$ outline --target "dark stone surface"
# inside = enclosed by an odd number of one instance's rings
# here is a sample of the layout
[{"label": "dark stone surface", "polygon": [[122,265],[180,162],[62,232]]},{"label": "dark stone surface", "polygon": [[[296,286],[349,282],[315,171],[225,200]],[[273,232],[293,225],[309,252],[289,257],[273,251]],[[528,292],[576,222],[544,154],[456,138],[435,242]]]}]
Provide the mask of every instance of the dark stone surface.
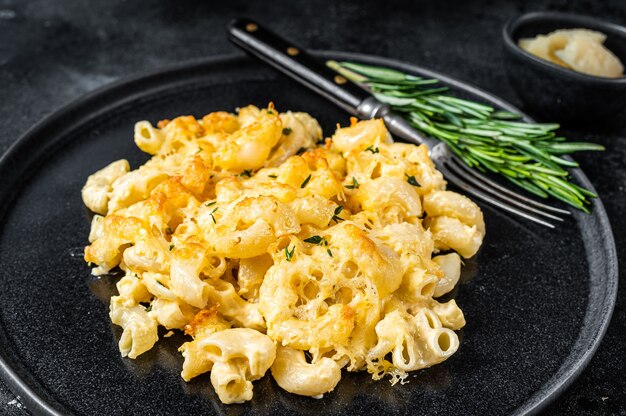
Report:
[{"label": "dark stone surface", "polygon": [[[364,3],[333,3],[309,2],[296,6],[287,1],[259,2],[230,1],[222,5],[181,1],[122,2],[113,0],[84,2],[12,1],[0,0],[0,152],[4,152],[24,131],[47,114],[84,93],[115,79],[181,61],[234,51],[225,39],[223,28],[232,16],[245,15],[255,18],[308,48],[345,50],[381,55],[417,63],[473,83],[517,104],[517,99],[508,84],[502,63],[500,31],[506,19],[527,11],[550,10],[579,12],[623,24],[626,20],[626,4],[618,0],[605,2],[531,1],[504,4],[494,1],[477,1],[467,5],[442,2],[401,3],[392,1]],[[598,352],[577,382],[548,410],[548,414],[626,414],[626,386],[625,365],[626,301],[619,293],[612,323]],[[607,146],[605,154],[582,154],[576,157],[602,197],[614,229],[619,259],[626,258],[626,117],[623,113],[610,122],[594,123],[563,131],[573,140],[592,140]],[[12,415],[27,414],[4,385],[0,385],[0,413]]]}]

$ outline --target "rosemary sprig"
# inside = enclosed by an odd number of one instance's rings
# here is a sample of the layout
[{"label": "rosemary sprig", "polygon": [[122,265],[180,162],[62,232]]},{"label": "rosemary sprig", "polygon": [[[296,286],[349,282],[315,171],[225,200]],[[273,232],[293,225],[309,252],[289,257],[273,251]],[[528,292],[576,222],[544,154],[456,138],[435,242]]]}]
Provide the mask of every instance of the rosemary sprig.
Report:
[{"label": "rosemary sprig", "polygon": [[419,131],[445,142],[455,154],[469,166],[483,172],[490,171],[501,175],[516,185],[542,198],[554,197],[588,213],[589,198],[597,197],[593,193],[570,182],[567,167],[577,167],[578,163],[560,157],[565,154],[581,151],[599,151],[605,149],[601,145],[583,142],[569,142],[555,132],[560,126],[555,123],[528,123],[520,120],[520,115],[505,111],[498,111],[491,106],[447,95],[449,88],[434,85],[440,81],[433,79],[426,79],[391,69],[348,62],[327,61],[327,65],[347,78],[366,87],[381,101],[388,103],[395,111],[403,115],[408,122]]}]

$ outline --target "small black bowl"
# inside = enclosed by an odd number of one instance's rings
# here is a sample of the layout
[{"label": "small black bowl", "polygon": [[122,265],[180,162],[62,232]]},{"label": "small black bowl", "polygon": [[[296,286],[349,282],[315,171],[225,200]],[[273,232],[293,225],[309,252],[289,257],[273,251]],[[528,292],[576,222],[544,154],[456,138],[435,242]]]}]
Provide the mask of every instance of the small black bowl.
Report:
[{"label": "small black bowl", "polygon": [[586,28],[604,33],[607,37],[604,45],[626,65],[626,28],[618,25],[601,21],[590,17],[554,12],[533,12],[510,20],[503,29],[506,68],[510,83],[520,98],[534,116],[541,120],[582,123],[612,116],[626,108],[626,77],[614,78],[605,78],[580,73],[549,62],[525,51],[518,46],[519,38],[531,38],[541,34],[546,34],[559,29]]}]

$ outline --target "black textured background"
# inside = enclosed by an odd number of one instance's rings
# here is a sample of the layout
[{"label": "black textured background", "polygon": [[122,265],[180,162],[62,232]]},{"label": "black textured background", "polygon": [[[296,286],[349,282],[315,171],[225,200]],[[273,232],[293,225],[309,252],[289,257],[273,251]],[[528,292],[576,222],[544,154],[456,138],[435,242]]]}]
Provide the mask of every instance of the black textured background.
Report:
[{"label": "black textured background", "polygon": [[[500,32],[505,20],[527,11],[547,10],[570,11],[606,19],[624,25],[626,21],[626,2],[618,0],[598,2],[547,1],[543,0],[510,2],[485,1],[459,2],[429,1],[406,3],[387,0],[383,2],[292,2],[275,0],[258,2],[230,1],[221,3],[159,0],[137,2],[113,0],[71,1],[0,1],[0,154],[31,125],[60,106],[101,85],[124,76],[199,57],[234,52],[224,36],[224,26],[233,16],[244,15],[255,18],[302,45],[314,49],[345,50],[385,56],[417,63],[473,83],[519,105],[518,101],[508,84],[503,66]],[[626,414],[626,374],[624,335],[626,331],[626,301],[621,290],[611,326],[597,354],[578,381],[546,413],[563,415],[596,414]],[[592,140],[606,145],[607,153],[578,155],[577,159],[601,195],[614,229],[620,260],[626,257],[626,114],[614,119],[564,131],[573,140]],[[23,415],[28,413],[0,381],[0,414]]]}]

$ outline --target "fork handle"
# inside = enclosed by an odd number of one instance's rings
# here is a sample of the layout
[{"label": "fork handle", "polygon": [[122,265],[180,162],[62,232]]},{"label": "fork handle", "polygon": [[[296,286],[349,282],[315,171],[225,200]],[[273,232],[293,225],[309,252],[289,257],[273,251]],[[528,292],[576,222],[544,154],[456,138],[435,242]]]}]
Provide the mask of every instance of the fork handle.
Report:
[{"label": "fork handle", "polygon": [[232,21],[228,27],[229,40],[247,52],[259,58],[275,68],[327,98],[351,114],[357,116],[363,116],[358,110],[360,104],[371,96],[363,89],[320,63],[303,49],[284,39],[250,19],[240,18]]},{"label": "fork handle", "polygon": [[401,116],[392,112],[387,104],[381,102],[359,86],[320,63],[303,49],[284,39],[250,19],[240,18],[232,21],[228,27],[229,40],[239,47],[328,99],[351,114],[361,118],[382,118],[392,134],[416,144],[427,144],[431,149],[437,142],[424,137],[408,124]]}]

